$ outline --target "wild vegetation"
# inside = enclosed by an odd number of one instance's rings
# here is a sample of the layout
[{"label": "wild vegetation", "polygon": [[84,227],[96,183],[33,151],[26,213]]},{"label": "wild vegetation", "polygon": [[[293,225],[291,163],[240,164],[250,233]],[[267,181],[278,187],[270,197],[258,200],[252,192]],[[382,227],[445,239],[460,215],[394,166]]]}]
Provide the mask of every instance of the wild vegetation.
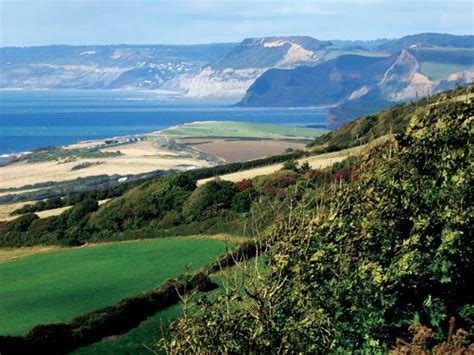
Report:
[{"label": "wild vegetation", "polygon": [[[396,339],[412,339],[411,330],[430,329],[423,337],[397,345],[401,350],[403,344],[414,350],[453,349],[472,351],[472,336],[474,328],[474,296],[468,290],[472,280],[474,245],[472,235],[473,131],[472,100],[466,98],[461,101],[444,100],[429,106],[426,110],[414,112],[405,132],[350,164],[331,184],[324,183],[314,190],[301,181],[293,185],[293,203],[260,240],[266,246],[265,265],[259,270],[249,273],[238,287],[229,287],[225,295],[175,322],[172,341],[159,344],[172,353],[224,352],[228,353],[307,352],[314,353],[356,351],[381,352],[396,346]],[[455,328],[465,329],[456,333]]]}]

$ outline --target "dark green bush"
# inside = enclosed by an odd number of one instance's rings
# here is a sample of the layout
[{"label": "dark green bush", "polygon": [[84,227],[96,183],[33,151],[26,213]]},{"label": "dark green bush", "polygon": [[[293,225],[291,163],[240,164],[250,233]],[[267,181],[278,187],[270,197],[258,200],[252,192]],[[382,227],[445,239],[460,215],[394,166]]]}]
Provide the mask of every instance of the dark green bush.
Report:
[{"label": "dark green bush", "polygon": [[194,191],[186,202],[183,209],[183,215],[190,221],[200,221],[220,215],[231,207],[234,196],[237,194],[238,190],[233,182],[215,179],[217,180],[212,180],[199,187]]}]

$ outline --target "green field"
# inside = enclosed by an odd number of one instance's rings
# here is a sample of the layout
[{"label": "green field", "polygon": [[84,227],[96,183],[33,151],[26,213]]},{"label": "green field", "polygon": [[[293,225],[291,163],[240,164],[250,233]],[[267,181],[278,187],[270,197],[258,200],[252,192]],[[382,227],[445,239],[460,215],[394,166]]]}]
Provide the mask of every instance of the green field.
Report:
[{"label": "green field", "polygon": [[442,63],[432,62],[427,61],[422,63],[421,68],[421,73],[427,76],[433,80],[437,80],[448,77],[450,74],[463,71],[474,71],[474,66],[470,65],[463,65]]},{"label": "green field", "polygon": [[31,327],[40,324],[67,321],[77,316],[105,306],[114,304],[123,298],[133,296],[159,286],[166,279],[176,277],[186,272],[189,265],[191,272],[214,260],[215,257],[225,251],[226,242],[214,239],[174,238],[149,240],[99,245],[54,251],[28,256],[21,259],[0,264],[0,334],[23,334]]},{"label": "green field", "polygon": [[252,123],[248,122],[216,121],[208,121],[204,122],[195,122],[161,131],[161,135],[180,137],[228,137],[251,138],[276,139],[310,139],[328,132],[328,130],[321,128],[315,128],[288,126],[284,125]]}]

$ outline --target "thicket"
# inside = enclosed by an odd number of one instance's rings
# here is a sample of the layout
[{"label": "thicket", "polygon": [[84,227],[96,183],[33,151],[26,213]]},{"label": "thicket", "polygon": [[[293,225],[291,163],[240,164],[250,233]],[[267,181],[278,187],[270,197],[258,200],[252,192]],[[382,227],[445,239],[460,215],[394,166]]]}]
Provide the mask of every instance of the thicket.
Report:
[{"label": "thicket", "polygon": [[427,350],[452,348],[451,338],[446,341],[450,318],[454,317],[457,326],[465,330],[463,337],[457,338],[457,349],[466,349],[474,333],[474,294],[468,291],[474,282],[473,271],[474,242],[472,234],[473,216],[473,107],[471,99],[458,102],[440,102],[412,116],[405,133],[366,154],[352,165],[348,179],[322,183],[317,189],[305,190],[305,184],[292,184],[294,204],[273,226],[264,242],[270,244],[266,252],[264,272],[257,270],[243,279],[240,285],[216,300],[205,304],[193,314],[188,314],[174,325],[172,342],[165,344],[166,350],[175,353],[221,352],[226,353],[268,353],[383,352],[396,346],[397,338],[410,339],[410,325],[423,324],[432,332],[423,345]]}]

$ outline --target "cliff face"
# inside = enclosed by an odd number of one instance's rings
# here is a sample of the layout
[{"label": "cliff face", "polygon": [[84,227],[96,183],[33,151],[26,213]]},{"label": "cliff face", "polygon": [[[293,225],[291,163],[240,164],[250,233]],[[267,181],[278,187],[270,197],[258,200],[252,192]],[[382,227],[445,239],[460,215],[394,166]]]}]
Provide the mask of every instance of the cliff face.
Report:
[{"label": "cliff face", "polygon": [[10,47],[0,48],[0,88],[47,89],[157,89],[177,75],[185,73],[197,73],[201,67],[217,60],[234,48],[235,44],[213,44],[209,45],[174,46],[170,45],[139,45],[135,46],[125,45],[95,46],[49,46],[20,48],[16,47]]},{"label": "cliff face", "polygon": [[[371,57],[346,55],[310,68],[302,67],[290,70],[270,70],[264,73],[249,89],[239,105],[246,106],[331,106],[328,117],[328,126],[335,127],[358,116],[378,111],[394,103],[413,99],[452,88],[457,85],[466,85],[473,81],[474,69],[466,60],[464,51],[436,57],[440,63],[426,61],[426,55],[431,61],[434,55],[419,48],[409,48],[387,57]],[[456,72],[451,71],[465,68],[470,70]],[[435,74],[442,72],[444,76],[437,78]],[[442,55],[445,51],[439,51]]]},{"label": "cliff face", "polygon": [[182,92],[186,97],[201,98],[241,98],[245,95],[246,91],[257,78],[267,70],[271,68],[294,68],[301,65],[315,65],[323,59],[316,52],[325,48],[332,43],[320,41],[310,37],[268,37],[266,38],[258,38],[246,39],[223,58],[195,73],[180,75],[166,85],[168,89]]}]

